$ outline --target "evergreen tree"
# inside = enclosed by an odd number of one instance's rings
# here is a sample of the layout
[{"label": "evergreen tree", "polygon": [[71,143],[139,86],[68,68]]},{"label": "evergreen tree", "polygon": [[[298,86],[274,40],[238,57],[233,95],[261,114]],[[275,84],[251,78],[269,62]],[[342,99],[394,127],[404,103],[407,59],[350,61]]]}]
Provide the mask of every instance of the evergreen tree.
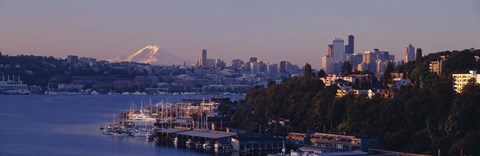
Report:
[{"label": "evergreen tree", "polygon": [[352,70],[352,68],[351,64],[347,61],[345,61],[343,65],[341,73],[343,76],[350,75]]},{"label": "evergreen tree", "polygon": [[325,71],[322,69],[319,71],[317,76],[320,77],[325,77],[326,75]]},{"label": "evergreen tree", "polygon": [[382,76],[381,81],[382,85],[384,85],[384,86],[388,84],[393,82],[392,79],[391,74],[394,70],[394,68],[393,64],[389,61],[388,60],[386,67],[385,72]]},{"label": "evergreen tree", "polygon": [[305,77],[309,77],[312,76],[312,68],[310,64],[306,63],[304,67],[304,75]]}]

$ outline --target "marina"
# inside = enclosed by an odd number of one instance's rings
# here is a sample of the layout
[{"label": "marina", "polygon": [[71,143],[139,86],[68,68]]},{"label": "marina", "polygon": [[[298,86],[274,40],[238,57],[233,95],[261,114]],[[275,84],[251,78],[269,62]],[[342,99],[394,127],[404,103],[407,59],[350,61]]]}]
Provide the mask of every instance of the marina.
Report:
[{"label": "marina", "polygon": [[177,148],[184,148],[195,151],[220,154],[232,153],[247,154],[260,153],[258,154],[280,153],[285,148],[283,139],[276,139],[271,136],[264,136],[256,138],[251,138],[250,136],[255,136],[259,134],[247,134],[242,131],[230,131],[230,128],[224,126],[224,121],[230,121],[219,112],[218,108],[222,101],[230,101],[230,98],[219,98],[215,97],[210,99],[183,99],[179,102],[173,103],[163,101],[155,103],[150,100],[146,102],[141,101],[139,109],[137,110],[138,105],[132,102],[128,111],[124,112],[119,115],[114,115],[113,123],[100,126],[101,134],[117,137],[126,137],[143,138],[154,142],[163,146],[169,146]]},{"label": "marina", "polygon": [[[113,113],[117,116],[122,112],[128,111],[130,101],[166,101],[177,102],[187,98],[199,98],[197,99],[216,97],[216,95],[144,95],[134,96],[112,95],[100,95],[96,96],[86,95],[32,95],[26,96],[4,95],[0,95],[0,122],[5,125],[0,131],[0,155],[49,155],[54,156],[73,155],[83,155],[87,156],[96,155],[143,155],[147,156],[160,155],[167,153],[172,156],[189,155],[197,156],[210,155],[206,153],[186,149],[160,145],[151,140],[139,137],[106,135],[102,134],[99,130],[100,125],[111,124],[113,119]],[[141,127],[145,124],[141,122],[137,125]],[[240,97],[231,97],[239,99]]]}]

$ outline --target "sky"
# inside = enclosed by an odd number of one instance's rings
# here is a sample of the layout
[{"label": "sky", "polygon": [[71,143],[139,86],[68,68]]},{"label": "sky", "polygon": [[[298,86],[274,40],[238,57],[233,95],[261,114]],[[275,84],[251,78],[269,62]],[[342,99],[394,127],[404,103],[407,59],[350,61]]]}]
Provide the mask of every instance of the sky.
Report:
[{"label": "sky", "polygon": [[40,1],[30,0],[0,0],[0,50],[3,54],[14,55],[20,54],[50,56],[64,58],[68,55],[76,55],[101,59],[107,59],[131,54],[147,45],[157,45],[183,59],[193,61],[199,60],[201,49],[208,49],[208,58],[219,58],[230,64],[232,59],[238,58],[245,60],[253,56],[266,62],[275,63],[286,60],[301,66],[308,62],[315,68],[319,69],[321,57],[327,53],[327,46],[336,37],[342,38],[346,41],[349,34],[355,35],[355,52],[362,52],[377,48],[395,54],[397,60],[402,59],[404,47],[411,43],[417,48],[422,48],[424,53],[452,50],[461,50],[471,48],[480,48],[480,1],[476,0],[333,0],[172,0],[165,1],[157,0],[140,0],[136,1],[118,0],[44,0]]}]

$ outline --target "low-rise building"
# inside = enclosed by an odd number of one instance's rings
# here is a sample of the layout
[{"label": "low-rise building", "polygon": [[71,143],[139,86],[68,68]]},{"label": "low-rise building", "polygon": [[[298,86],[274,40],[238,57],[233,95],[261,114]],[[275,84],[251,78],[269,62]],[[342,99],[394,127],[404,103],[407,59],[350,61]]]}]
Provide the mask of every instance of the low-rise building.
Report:
[{"label": "low-rise building", "polygon": [[72,90],[78,91],[84,88],[84,85],[82,84],[58,84],[58,89],[61,90],[71,91]]},{"label": "low-rise building", "polygon": [[429,71],[438,74],[436,75],[441,75],[442,71],[443,60],[439,60],[437,61],[431,61],[429,64]]},{"label": "low-rise building", "polygon": [[374,138],[365,136],[349,135],[343,134],[321,133],[289,133],[287,138],[289,142],[300,146],[300,151],[305,152],[323,153],[336,152],[359,151],[359,150],[366,151],[370,148],[379,146],[379,142],[378,138]]},{"label": "low-rise building", "polygon": [[333,84],[337,84],[335,82],[340,79],[351,83],[356,83],[356,77],[352,76],[339,76],[332,74],[331,74],[321,78],[319,79],[322,80],[326,86],[329,86]]}]

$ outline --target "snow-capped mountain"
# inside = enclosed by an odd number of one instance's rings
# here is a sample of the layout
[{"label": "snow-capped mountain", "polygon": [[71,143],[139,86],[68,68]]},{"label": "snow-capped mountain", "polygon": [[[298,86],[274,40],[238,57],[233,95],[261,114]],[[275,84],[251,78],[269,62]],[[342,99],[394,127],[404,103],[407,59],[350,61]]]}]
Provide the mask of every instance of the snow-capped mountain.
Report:
[{"label": "snow-capped mountain", "polygon": [[124,56],[109,60],[115,62],[132,62],[143,63],[147,63],[155,65],[163,65],[167,66],[172,65],[183,65],[185,61],[181,59],[169,52],[155,45],[149,45],[139,50],[133,54],[128,56]]}]

